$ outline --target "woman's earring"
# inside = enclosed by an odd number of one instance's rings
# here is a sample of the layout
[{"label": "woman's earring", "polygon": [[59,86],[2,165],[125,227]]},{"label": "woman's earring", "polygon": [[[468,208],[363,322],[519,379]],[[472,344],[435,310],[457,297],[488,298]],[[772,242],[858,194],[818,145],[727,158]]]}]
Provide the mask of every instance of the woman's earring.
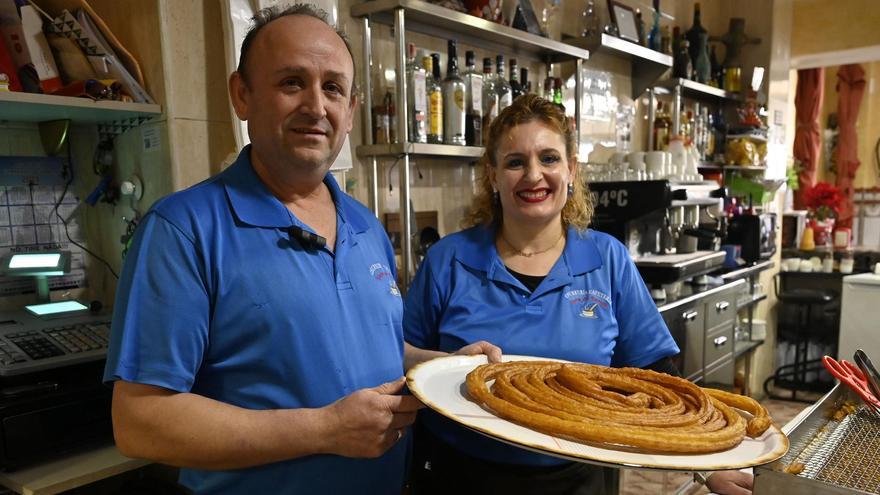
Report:
[{"label": "woman's earring", "polygon": [[498,191],[493,189],[492,198],[493,205],[498,206],[500,206],[500,195]]},{"label": "woman's earring", "polygon": [[569,198],[573,196],[574,194],[574,188],[573,183],[569,183],[568,186],[567,193],[568,191],[568,196]]}]

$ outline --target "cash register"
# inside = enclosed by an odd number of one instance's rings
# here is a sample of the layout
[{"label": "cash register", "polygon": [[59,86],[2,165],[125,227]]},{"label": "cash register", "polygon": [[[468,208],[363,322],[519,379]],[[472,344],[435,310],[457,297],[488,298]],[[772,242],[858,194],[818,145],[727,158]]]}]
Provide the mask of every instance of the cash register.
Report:
[{"label": "cash register", "polygon": [[62,454],[109,441],[113,438],[110,414],[111,390],[101,383],[110,330],[109,317],[93,311],[91,307],[74,300],[49,302],[48,277],[67,273],[70,266],[70,252],[63,252],[15,253],[0,258],[0,276],[33,276],[36,282],[37,303],[13,311],[0,311],[0,469],[12,470]]}]

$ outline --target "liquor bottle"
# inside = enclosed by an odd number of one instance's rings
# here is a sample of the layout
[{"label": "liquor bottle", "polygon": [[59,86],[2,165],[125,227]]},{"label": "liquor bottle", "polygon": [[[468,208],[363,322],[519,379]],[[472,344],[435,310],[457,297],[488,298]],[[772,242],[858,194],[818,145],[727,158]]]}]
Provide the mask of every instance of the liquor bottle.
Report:
[{"label": "liquor bottle", "polygon": [[393,97],[390,91],[383,85],[380,89],[380,94],[382,94],[382,98],[378,99],[372,110],[373,120],[373,142],[376,144],[388,144],[392,142],[391,133],[391,122],[392,116],[388,114],[393,105]]},{"label": "liquor bottle", "polygon": [[723,89],[724,87],[724,67],[719,62],[714,45],[713,44],[710,54],[711,76],[711,80],[710,85]]},{"label": "liquor bottle", "polygon": [[520,83],[518,79],[517,68],[517,63],[516,59],[510,59],[509,63],[510,65],[510,78],[509,82],[511,89],[512,95],[512,99],[515,99],[524,93]]},{"label": "liquor bottle", "polygon": [[475,53],[472,51],[466,51],[466,69],[462,77],[465,84],[465,111],[466,115],[465,130],[465,139],[468,146],[482,146],[482,103],[483,77],[481,73],[477,72],[475,65]]},{"label": "liquor bottle", "polygon": [[689,141],[687,140],[693,141],[693,124],[694,126],[693,112],[689,110],[682,104],[680,112],[681,120],[678,135],[685,137],[685,144]]},{"label": "liquor bottle", "polygon": [[693,66],[697,67],[697,60],[700,56],[700,52],[706,50],[708,41],[708,33],[701,23],[701,9],[700,2],[694,3],[694,15],[692,27],[684,34],[689,44],[688,52]]},{"label": "liquor bottle", "polygon": [[695,102],[693,114],[693,126],[692,130],[693,138],[693,144],[701,161],[702,159],[705,146],[705,122],[703,116],[703,106]]},{"label": "liquor bottle", "polygon": [[523,94],[527,94],[531,93],[531,82],[528,77],[528,68],[523,66],[520,70],[520,85],[523,91]]},{"label": "liquor bottle", "polygon": [[423,67],[416,63],[416,47],[411,42],[408,46],[408,57],[406,65],[407,95],[407,114],[409,121],[408,139],[411,143],[427,143],[427,103],[426,80],[426,72]]},{"label": "liquor bottle", "polygon": [[648,34],[648,48],[657,51],[661,51],[662,47],[662,36],[660,26],[660,19],[661,15],[660,10],[660,0],[653,0],[653,7],[652,24]]},{"label": "liquor bottle", "polygon": [[689,46],[689,42],[682,37],[679,41],[678,45],[679,45],[678,51],[674,57],[673,62],[673,77],[677,78],[692,79],[693,69],[691,59],[688,52]]},{"label": "liquor bottle", "polygon": [[549,101],[553,102],[553,87],[554,81],[552,77],[548,75],[544,80],[543,89],[543,98]]},{"label": "liquor bottle", "polygon": [[672,34],[671,43],[672,51],[670,54],[673,58],[673,64],[675,64],[675,59],[678,55],[680,51],[680,42],[683,37],[679,27],[675,26],[672,30]]},{"label": "liquor bottle", "polygon": [[704,154],[706,160],[711,162],[714,161],[715,153],[715,141],[716,137],[715,124],[715,120],[713,114],[709,112],[707,107],[703,108],[706,127],[706,144]]},{"label": "liquor bottle", "polygon": [[661,29],[660,51],[665,54],[669,55],[673,55],[672,38],[670,32],[669,26],[663,26]]},{"label": "liquor bottle", "polygon": [[499,109],[499,101],[495,83],[495,79],[492,73],[492,58],[483,58],[483,74],[482,101],[483,109],[482,113],[483,119],[483,123],[482,128],[486,130],[483,134],[484,144],[488,133],[489,126],[494,118],[498,115]]},{"label": "liquor bottle", "polygon": [[386,91],[383,102],[384,111],[388,118],[388,143],[393,143],[397,142],[397,126],[395,102],[393,86]]},{"label": "liquor bottle", "polygon": [[601,34],[599,15],[596,10],[594,0],[586,0],[586,5],[581,15],[580,36],[587,38],[598,36]]},{"label": "liquor bottle", "polygon": [[456,41],[448,40],[447,74],[442,83],[444,134],[444,140],[445,144],[466,145],[465,132],[466,123],[465,102],[465,84],[459,74],[458,67]]},{"label": "liquor bottle", "polygon": [[638,44],[643,46],[647,46],[647,36],[645,23],[642,16],[641,9],[636,8],[635,13],[635,19],[637,30]]},{"label": "liquor bottle", "polygon": [[655,151],[662,151],[667,149],[668,147],[672,124],[671,118],[664,110],[663,102],[658,102],[657,107],[657,111],[654,122],[653,131],[653,147]]},{"label": "liquor bottle", "polygon": [[555,78],[553,88],[553,102],[558,105],[564,109],[563,103],[562,86],[562,82],[561,78]]},{"label": "liquor bottle", "polygon": [[435,144],[443,144],[443,95],[439,81],[440,77],[439,54],[435,54],[423,58],[423,64],[427,73],[426,80],[426,90],[428,106],[428,142]]},{"label": "liquor bottle", "polygon": [[496,89],[496,93],[498,94],[499,102],[499,112],[501,111],[512,103],[512,91],[510,86],[505,77],[504,70],[504,59],[503,55],[496,55],[496,68],[497,74],[495,79]]}]

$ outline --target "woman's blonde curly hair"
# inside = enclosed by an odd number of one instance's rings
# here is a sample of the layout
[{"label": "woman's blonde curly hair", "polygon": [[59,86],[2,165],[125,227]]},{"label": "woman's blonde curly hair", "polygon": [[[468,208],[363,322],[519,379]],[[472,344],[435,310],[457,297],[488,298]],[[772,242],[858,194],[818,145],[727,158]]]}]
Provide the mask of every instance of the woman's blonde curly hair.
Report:
[{"label": "woman's blonde curly hair", "polygon": [[[526,94],[517,98],[494,119],[488,130],[488,138],[485,150],[478,163],[484,168],[480,180],[480,189],[473,201],[469,211],[463,220],[463,228],[479,225],[501,225],[503,216],[500,203],[493,200],[493,189],[489,179],[489,167],[497,167],[496,156],[501,139],[515,126],[538,120],[564,137],[568,162],[575,160],[576,148],[576,136],[568,118],[559,106],[534,94]],[[584,182],[577,177],[573,183],[574,193],[568,199],[562,210],[562,223],[565,228],[571,226],[581,232],[585,231],[590,223],[593,212],[592,198]]]}]

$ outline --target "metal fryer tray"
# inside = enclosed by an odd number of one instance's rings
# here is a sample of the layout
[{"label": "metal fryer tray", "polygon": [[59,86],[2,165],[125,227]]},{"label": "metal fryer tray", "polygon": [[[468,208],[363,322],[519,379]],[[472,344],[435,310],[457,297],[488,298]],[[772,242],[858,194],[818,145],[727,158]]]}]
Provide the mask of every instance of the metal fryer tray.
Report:
[{"label": "metal fryer tray", "polygon": [[[869,411],[849,388],[838,383],[835,388],[819,401],[813,411],[789,432],[790,448],[788,453],[777,461],[755,469],[754,495],[768,494],[779,495],[796,494],[800,495],[823,494],[880,494],[880,418]],[[846,402],[850,402],[858,408],[856,412],[836,421],[833,416]],[[792,463],[802,463],[806,468],[798,475],[783,472]]]}]

